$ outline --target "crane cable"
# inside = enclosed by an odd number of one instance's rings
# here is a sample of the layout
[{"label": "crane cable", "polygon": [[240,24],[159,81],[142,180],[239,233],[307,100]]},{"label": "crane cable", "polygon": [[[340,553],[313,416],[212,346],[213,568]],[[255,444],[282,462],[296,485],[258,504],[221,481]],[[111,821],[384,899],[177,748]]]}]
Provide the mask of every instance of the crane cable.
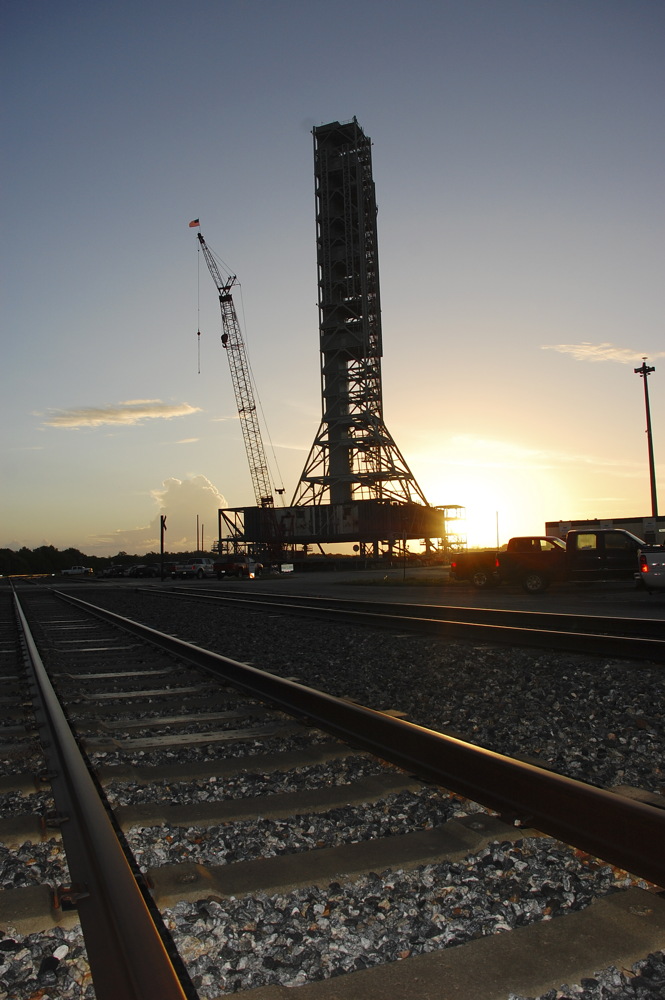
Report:
[{"label": "crane cable", "polygon": [[201,341],[200,320],[200,246],[197,255],[197,337],[198,359],[198,373],[200,376],[201,370],[201,358],[200,345]]}]

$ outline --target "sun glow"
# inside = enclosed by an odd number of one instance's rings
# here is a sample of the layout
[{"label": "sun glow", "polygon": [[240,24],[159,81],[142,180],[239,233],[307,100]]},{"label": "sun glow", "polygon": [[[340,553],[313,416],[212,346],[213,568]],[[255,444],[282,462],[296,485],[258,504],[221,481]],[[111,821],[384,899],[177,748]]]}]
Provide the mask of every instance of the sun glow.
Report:
[{"label": "sun glow", "polygon": [[468,547],[504,545],[513,535],[545,533],[545,521],[565,517],[570,507],[570,469],[564,474],[534,453],[508,443],[473,440],[450,442],[447,454],[420,456],[419,463],[428,470],[419,479],[429,502],[434,505],[459,504],[465,508],[464,520],[450,522],[450,532],[465,537]]}]

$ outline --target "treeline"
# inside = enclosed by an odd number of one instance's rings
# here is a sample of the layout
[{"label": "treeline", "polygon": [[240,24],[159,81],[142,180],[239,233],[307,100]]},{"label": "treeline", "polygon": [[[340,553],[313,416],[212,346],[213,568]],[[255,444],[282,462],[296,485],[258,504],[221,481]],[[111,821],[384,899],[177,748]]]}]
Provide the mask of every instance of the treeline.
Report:
[{"label": "treeline", "polygon": [[87,565],[97,572],[111,565],[121,565],[127,567],[137,563],[159,563],[161,555],[153,552],[141,555],[136,554],[132,555],[122,551],[111,557],[87,556],[75,548],[59,550],[53,546],[45,545],[34,549],[23,547],[17,551],[6,548],[0,549],[0,576],[58,573],[73,566]]}]

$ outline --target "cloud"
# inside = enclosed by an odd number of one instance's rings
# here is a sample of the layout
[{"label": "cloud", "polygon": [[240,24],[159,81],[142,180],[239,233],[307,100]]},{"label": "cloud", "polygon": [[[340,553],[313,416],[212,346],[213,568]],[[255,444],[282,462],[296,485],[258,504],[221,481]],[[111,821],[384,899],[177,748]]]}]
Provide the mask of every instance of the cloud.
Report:
[{"label": "cloud", "polygon": [[500,470],[505,469],[520,471],[553,470],[573,466],[577,468],[584,466],[603,471],[608,470],[614,475],[624,478],[642,474],[641,462],[615,458],[600,457],[588,454],[525,446],[516,442],[481,437],[470,434],[458,434],[450,437],[444,447],[440,443],[436,451],[421,453],[417,456],[418,462],[425,466],[435,463],[449,467],[462,467]]},{"label": "cloud", "polygon": [[197,518],[205,549],[209,551],[212,541],[217,539],[218,509],[228,507],[226,499],[204,475],[198,474],[185,479],[171,478],[163,482],[161,488],[149,491],[157,507],[155,515],[146,526],[111,531],[94,537],[95,546],[109,554],[124,551],[134,554],[150,551],[159,551],[161,538],[161,516],[166,515],[165,549],[171,552],[196,550]]},{"label": "cloud", "polygon": [[[550,468],[559,456],[555,453],[537,448],[525,446],[520,443],[482,437],[471,434],[457,434],[425,451],[412,453],[411,457],[414,463],[425,465],[439,465],[478,468],[499,469]],[[564,453],[563,460],[569,460],[569,456]]]},{"label": "cloud", "polygon": [[200,411],[200,407],[194,407],[187,403],[165,403],[160,400],[130,400],[121,402],[114,406],[100,407],[85,407],[56,411],[44,421],[46,426],[65,428],[94,427],[105,425],[133,425],[148,419],[170,419],[176,417],[187,416]]},{"label": "cloud", "polygon": [[273,442],[274,449],[280,449],[289,451],[304,452],[309,452],[309,445],[295,444],[288,443],[281,441],[283,442]]},{"label": "cloud", "polygon": [[[627,348],[618,347],[610,343],[592,344],[585,341],[580,344],[541,345],[542,350],[553,350],[563,354],[569,354],[579,361],[589,361],[593,362],[612,361],[624,364],[638,364],[646,356],[644,351],[637,351]],[[665,356],[665,352],[652,352],[647,356],[652,359]]]}]

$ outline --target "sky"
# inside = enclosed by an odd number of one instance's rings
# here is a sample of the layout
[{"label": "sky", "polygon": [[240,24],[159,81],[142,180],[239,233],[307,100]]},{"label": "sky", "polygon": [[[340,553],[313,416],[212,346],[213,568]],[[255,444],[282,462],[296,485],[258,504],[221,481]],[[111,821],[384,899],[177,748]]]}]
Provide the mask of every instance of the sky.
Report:
[{"label": "sky", "polygon": [[664,172],[665,6],[658,0],[160,0],[23,0],[2,6],[3,188],[1,253],[3,357],[0,391],[0,547],[73,546],[92,556],[158,550],[160,515],[167,516],[167,550],[195,549],[199,524],[206,549],[217,534],[217,509],[255,504],[221,333],[218,299],[189,222],[198,217],[207,242],[239,279],[236,301],[263,417],[266,451],[287,504],[295,490],[321,417],[316,276],[312,127],[355,117],[373,143],[383,327],[384,421],[431,505],[464,505],[468,544],[504,542],[513,534],[541,533],[551,519],[647,516],[651,509],[643,379],[633,372],[648,357],[652,427],[661,509],[665,512]]}]

